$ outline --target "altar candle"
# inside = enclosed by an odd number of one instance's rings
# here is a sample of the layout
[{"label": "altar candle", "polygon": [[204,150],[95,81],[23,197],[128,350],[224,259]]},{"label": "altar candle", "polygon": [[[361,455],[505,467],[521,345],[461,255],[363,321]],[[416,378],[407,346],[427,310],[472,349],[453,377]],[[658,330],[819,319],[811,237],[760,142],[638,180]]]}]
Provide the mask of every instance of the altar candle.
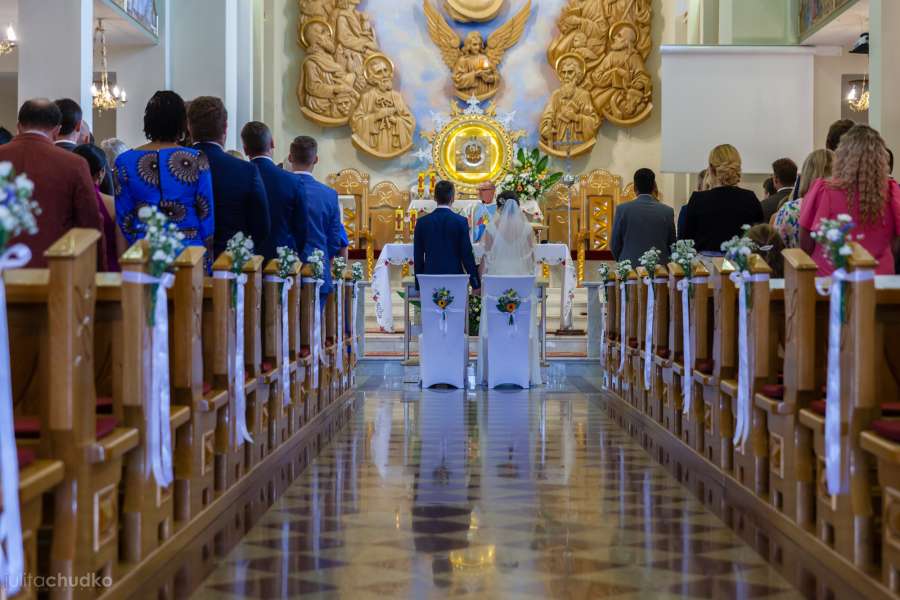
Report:
[{"label": "altar candle", "polygon": [[418,177],[417,187],[418,197],[422,198],[424,194],[424,190],[425,174],[424,172],[419,172]]},{"label": "altar candle", "polygon": [[404,210],[398,207],[395,211],[395,221],[394,226],[395,233],[403,233],[404,225]]},{"label": "altar candle", "polygon": [[430,174],[430,182],[429,193],[430,197],[434,197],[434,192],[437,181],[437,174],[433,170]]},{"label": "altar candle", "polygon": [[415,208],[411,208],[409,212],[409,228],[410,234],[413,234],[415,230],[417,220],[418,212]]}]

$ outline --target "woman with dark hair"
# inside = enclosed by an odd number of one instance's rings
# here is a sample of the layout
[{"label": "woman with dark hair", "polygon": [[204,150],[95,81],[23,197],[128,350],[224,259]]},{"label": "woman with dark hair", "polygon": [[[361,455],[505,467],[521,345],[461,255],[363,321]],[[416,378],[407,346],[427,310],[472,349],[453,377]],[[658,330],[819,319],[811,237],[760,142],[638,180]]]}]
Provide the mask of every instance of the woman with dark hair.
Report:
[{"label": "woman with dark hair", "polygon": [[149,143],[123,153],[115,160],[118,186],[116,197],[116,219],[128,245],[144,237],[144,225],[138,217],[138,210],[144,206],[155,206],[175,223],[185,236],[185,245],[207,247],[206,265],[209,272],[213,258],[211,253],[214,230],[214,212],[211,176],[207,159],[199,150],[180,146],[178,142],[185,137],[187,126],[185,103],[179,95],[170,91],[158,91],[147,103],[144,118],[144,131]]},{"label": "woman with dark hair", "polygon": [[73,153],[82,157],[87,161],[97,197],[98,205],[102,221],[102,229],[105,240],[106,262],[108,271],[116,272],[121,271],[117,257],[124,251],[124,238],[117,231],[115,219],[115,198],[106,194],[101,191],[101,186],[108,173],[108,165],[105,152],[96,146],[89,144],[83,144],[74,148]]}]

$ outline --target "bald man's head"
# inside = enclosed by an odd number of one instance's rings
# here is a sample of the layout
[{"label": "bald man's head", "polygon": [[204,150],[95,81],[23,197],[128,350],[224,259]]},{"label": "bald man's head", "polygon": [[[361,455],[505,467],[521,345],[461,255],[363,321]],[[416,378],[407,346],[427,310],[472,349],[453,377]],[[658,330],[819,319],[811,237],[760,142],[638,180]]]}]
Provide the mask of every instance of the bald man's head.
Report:
[{"label": "bald man's head", "polygon": [[18,127],[20,132],[34,130],[55,134],[55,130],[59,130],[62,119],[62,114],[57,104],[46,98],[38,98],[25,101],[18,112]]}]

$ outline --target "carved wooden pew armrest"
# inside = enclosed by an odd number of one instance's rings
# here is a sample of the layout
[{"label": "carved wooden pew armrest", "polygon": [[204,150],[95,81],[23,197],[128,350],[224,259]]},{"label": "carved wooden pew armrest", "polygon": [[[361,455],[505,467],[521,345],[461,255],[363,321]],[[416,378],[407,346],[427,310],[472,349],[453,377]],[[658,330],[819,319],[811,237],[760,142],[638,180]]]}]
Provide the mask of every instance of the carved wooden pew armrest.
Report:
[{"label": "carved wooden pew armrest", "polygon": [[19,494],[21,501],[26,502],[52,489],[62,481],[65,473],[64,463],[59,460],[40,459],[19,471]]},{"label": "carved wooden pew armrest", "polygon": [[173,430],[185,425],[190,422],[191,414],[191,409],[187,406],[172,406],[170,410],[170,425]]},{"label": "carved wooden pew armrest", "polygon": [[776,415],[785,416],[797,413],[795,404],[783,402],[782,400],[774,399],[767,396],[762,393],[756,393],[754,397],[755,406],[771,414]]},{"label": "carved wooden pew armrest", "polygon": [[227,405],[229,397],[227,390],[213,390],[203,396],[203,398],[199,404],[199,410],[203,412],[215,412]]},{"label": "carved wooden pew armrest", "polygon": [[876,456],[877,458],[886,462],[900,463],[900,444],[892,441],[872,431],[863,431],[860,436],[860,444],[862,449]]},{"label": "carved wooden pew armrest", "polygon": [[140,435],[137,429],[121,427],[113,430],[110,434],[86,447],[87,457],[87,462],[91,464],[96,464],[124,456],[128,452],[138,446],[140,442]]}]

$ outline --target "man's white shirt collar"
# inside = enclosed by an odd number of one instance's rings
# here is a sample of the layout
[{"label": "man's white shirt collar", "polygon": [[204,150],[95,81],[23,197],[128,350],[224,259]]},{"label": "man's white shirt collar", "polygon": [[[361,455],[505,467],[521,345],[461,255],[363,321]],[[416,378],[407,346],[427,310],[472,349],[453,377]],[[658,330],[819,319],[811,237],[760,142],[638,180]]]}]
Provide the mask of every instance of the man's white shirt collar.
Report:
[{"label": "man's white shirt collar", "polygon": [[223,145],[217,142],[211,141],[205,141],[201,142],[196,142],[199,144],[206,144],[213,145],[224,151],[225,151]]},{"label": "man's white shirt collar", "polygon": [[311,172],[307,171],[296,171],[295,174],[300,175],[304,175],[314,178],[313,174]]},{"label": "man's white shirt collar", "polygon": [[41,136],[45,138],[50,139],[50,135],[46,132],[39,130],[26,130],[21,132],[22,135],[28,134],[32,134]]},{"label": "man's white shirt collar", "polygon": [[260,155],[252,158],[251,160],[265,159],[273,163],[274,165],[274,160],[271,156],[267,155]]},{"label": "man's white shirt collar", "polygon": [[[66,139],[61,139],[53,141],[55,145],[70,144],[77,144],[74,141]],[[40,132],[34,131],[30,133],[42,133]],[[46,136],[44,137],[50,137],[45,134],[41,134]]]},{"label": "man's white shirt collar", "polygon": [[787,186],[785,187],[779,188],[777,191],[777,193],[779,193],[783,191],[791,191],[793,190],[793,186]]}]

